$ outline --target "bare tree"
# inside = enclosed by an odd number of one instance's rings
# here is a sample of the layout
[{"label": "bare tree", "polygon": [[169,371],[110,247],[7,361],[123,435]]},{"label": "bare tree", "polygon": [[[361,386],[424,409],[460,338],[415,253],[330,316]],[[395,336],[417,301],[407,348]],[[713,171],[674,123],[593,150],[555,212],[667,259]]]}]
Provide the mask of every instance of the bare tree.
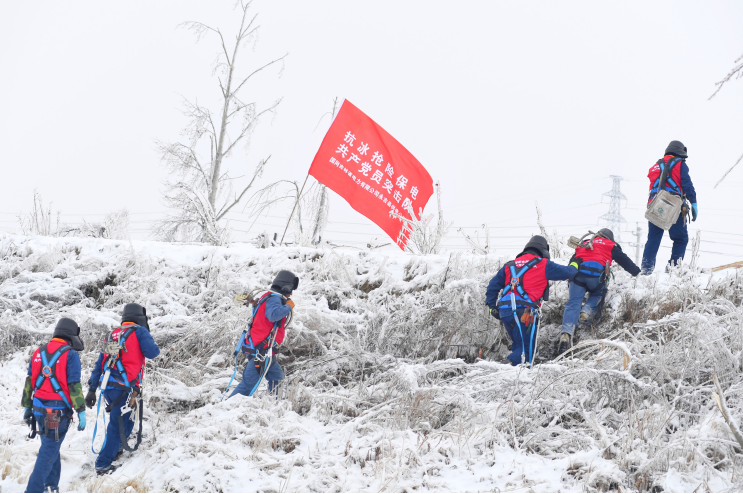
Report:
[{"label": "bare tree", "polygon": [[[743,55],[735,60],[735,66],[724,78],[716,83],[717,88],[713,94],[708,98],[711,99],[722,89],[723,85],[734,78],[738,79],[743,77]],[[713,188],[714,190],[740,162],[743,158],[743,154],[731,168],[726,171]]]},{"label": "bare tree", "polygon": [[[40,194],[34,189],[34,194],[33,209],[31,213],[26,216],[19,216],[18,218],[23,235],[32,235],[53,236],[51,202],[45,208]],[[60,214],[58,210],[56,221],[58,231],[60,224]]]},{"label": "bare tree", "polygon": [[412,206],[408,206],[408,212],[412,218],[407,218],[393,211],[389,212],[391,216],[403,222],[403,229],[407,233],[409,240],[406,245],[406,251],[418,255],[439,254],[442,248],[441,243],[448,233],[452,223],[444,220],[441,204],[441,200],[440,183],[435,183],[437,198],[437,220],[435,226],[430,225],[434,215],[430,215],[426,218],[422,217],[423,211],[420,207],[418,217],[414,212]]},{"label": "bare tree", "polygon": [[735,65],[731,71],[721,80],[716,83],[717,88],[713,94],[711,95],[709,99],[712,99],[722,88],[724,84],[735,78],[739,78],[743,77],[743,55],[742,55],[734,61]]},{"label": "bare tree", "polygon": [[256,215],[279,199],[272,198],[278,183],[258,189],[257,184],[270,157],[260,160],[247,184],[238,182],[241,176],[233,177],[226,166],[225,161],[240,143],[247,149],[252,134],[261,120],[266,114],[275,112],[281,98],[261,110],[257,102],[247,102],[242,95],[247,83],[257,74],[274,65],[282,66],[287,54],[259,66],[245,76],[237,76],[237,62],[242,49],[255,40],[259,27],[255,22],[257,16],[247,16],[251,2],[241,2],[237,6],[241,16],[240,26],[231,49],[221,30],[196,21],[181,24],[195,33],[198,41],[207,34],[217,35],[222,46],[213,72],[222,72],[218,79],[222,97],[219,111],[215,112],[197,102],[184,101],[184,114],[191,120],[182,133],[187,142],[157,143],[163,161],[172,173],[171,179],[166,183],[165,203],[172,211],[165,219],[157,224],[157,235],[167,240],[200,241],[218,245],[227,241],[227,227],[223,224],[226,214],[248,196],[244,208]]}]

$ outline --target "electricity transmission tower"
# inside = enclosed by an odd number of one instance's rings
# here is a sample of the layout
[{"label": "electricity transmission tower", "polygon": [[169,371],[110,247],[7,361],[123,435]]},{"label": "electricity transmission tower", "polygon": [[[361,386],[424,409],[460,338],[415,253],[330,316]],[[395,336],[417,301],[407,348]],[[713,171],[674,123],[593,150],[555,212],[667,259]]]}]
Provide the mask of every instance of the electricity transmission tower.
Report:
[{"label": "electricity transmission tower", "polygon": [[620,183],[622,177],[613,175],[609,177],[613,180],[612,190],[603,194],[603,196],[608,196],[610,199],[610,207],[608,213],[601,216],[599,219],[607,221],[607,226],[611,229],[614,234],[616,242],[619,242],[621,238],[621,233],[620,229],[622,223],[626,223],[626,221],[621,215],[621,200],[627,200],[626,196],[620,192]]}]

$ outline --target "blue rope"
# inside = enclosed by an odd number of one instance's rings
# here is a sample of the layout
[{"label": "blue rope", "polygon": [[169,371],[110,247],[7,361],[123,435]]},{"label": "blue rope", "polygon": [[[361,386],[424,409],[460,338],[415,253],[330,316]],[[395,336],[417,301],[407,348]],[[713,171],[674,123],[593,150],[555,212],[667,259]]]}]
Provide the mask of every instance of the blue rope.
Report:
[{"label": "blue rope", "polygon": [[[103,391],[101,391],[97,407],[96,419],[95,424],[93,437],[91,443],[91,449],[93,453],[97,455],[101,453],[101,451],[105,448],[107,440],[107,433],[104,437],[104,441],[102,446],[100,450],[96,452],[94,448],[94,443],[97,433],[98,419],[100,415],[100,411],[101,403],[104,400]],[[103,417],[104,428],[106,424],[105,417],[105,412]]]}]

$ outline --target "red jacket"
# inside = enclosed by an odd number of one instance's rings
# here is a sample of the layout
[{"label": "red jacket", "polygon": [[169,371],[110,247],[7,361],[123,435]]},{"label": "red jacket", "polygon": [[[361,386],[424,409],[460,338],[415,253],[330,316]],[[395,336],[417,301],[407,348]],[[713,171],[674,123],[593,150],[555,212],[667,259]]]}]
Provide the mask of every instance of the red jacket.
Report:
[{"label": "red jacket", "polygon": [[[68,354],[66,351],[57,361],[54,367],[54,373],[59,384],[69,403],[72,403],[67,381],[67,360]],[[49,379],[44,379],[43,384],[34,392],[34,397],[43,400],[60,400],[61,398],[59,394],[55,392]],[[41,347],[34,352],[32,359],[32,369],[31,382],[35,385],[38,378],[42,371],[43,364],[41,357]],[[65,341],[54,337],[46,346],[49,359],[54,353],[59,348],[69,344]]]},{"label": "red jacket", "polygon": [[[681,160],[679,159],[672,169],[670,175],[667,175],[666,184],[658,184],[658,189],[654,192],[654,186],[656,181],[660,179],[661,174],[660,165],[656,162],[650,169],[648,175],[650,182],[649,191],[650,189],[650,194],[648,202],[651,202],[657,192],[659,190],[663,190],[665,185],[669,186],[671,190],[675,192],[675,189],[677,188],[682,196],[684,193],[681,184]],[[673,155],[666,155],[663,159],[666,164],[668,164],[670,160],[675,159]],[[676,187],[672,187],[674,183]]]},{"label": "red jacket", "polygon": [[593,249],[587,247],[579,246],[575,251],[577,256],[583,260],[583,263],[590,261],[598,262],[601,266],[605,266],[607,261],[611,263],[613,259],[612,250],[616,244],[612,241],[608,239],[600,237],[596,237],[593,241]]},{"label": "red jacket", "polygon": [[[547,264],[547,259],[543,259],[526,272],[521,279],[521,285],[532,301],[536,304],[542,297],[548,284],[548,280],[545,272]],[[525,254],[514,259],[517,274],[521,268],[534,258],[539,257],[533,254]],[[506,269],[506,281],[505,286],[508,287],[511,282],[511,274],[510,269]]]},{"label": "red jacket", "polygon": [[[139,385],[139,375],[145,363],[145,358],[141,350],[139,342],[135,330],[128,337],[125,342],[126,352],[122,348],[121,355],[121,362],[128,378],[130,386]],[[124,322],[120,327],[115,329],[112,333],[114,341],[118,341],[119,337],[125,333],[127,329],[135,325],[135,323],[129,322]],[[102,362],[102,369],[105,369],[106,357]],[[112,379],[114,374],[112,371]]]},{"label": "red jacket", "polygon": [[[253,343],[257,347],[262,347],[261,343],[267,338],[275,325],[266,316],[266,310],[269,300],[267,300],[261,304],[256,313],[253,320],[250,332],[250,337]],[[285,330],[286,318],[281,319],[274,341],[279,345],[283,342],[285,335]],[[273,292],[267,292],[261,297],[265,297]],[[278,295],[274,295],[270,298],[279,297]]]}]

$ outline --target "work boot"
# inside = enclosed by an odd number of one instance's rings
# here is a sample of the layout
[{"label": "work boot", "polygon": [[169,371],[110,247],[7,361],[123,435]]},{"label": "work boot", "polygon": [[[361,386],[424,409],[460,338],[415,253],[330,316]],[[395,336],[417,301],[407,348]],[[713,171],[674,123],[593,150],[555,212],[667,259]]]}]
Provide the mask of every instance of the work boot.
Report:
[{"label": "work boot", "polygon": [[100,469],[96,468],[96,474],[99,476],[106,475],[111,473],[115,471],[119,466],[120,465],[116,465],[112,464],[107,467],[103,468]]},{"label": "work boot", "polygon": [[558,345],[558,350],[556,354],[561,355],[569,350],[572,346],[572,336],[567,333],[562,333],[559,340]]},{"label": "work boot", "polygon": [[583,311],[580,314],[579,318],[579,322],[582,323],[583,323],[587,322],[590,318],[590,313]]}]

